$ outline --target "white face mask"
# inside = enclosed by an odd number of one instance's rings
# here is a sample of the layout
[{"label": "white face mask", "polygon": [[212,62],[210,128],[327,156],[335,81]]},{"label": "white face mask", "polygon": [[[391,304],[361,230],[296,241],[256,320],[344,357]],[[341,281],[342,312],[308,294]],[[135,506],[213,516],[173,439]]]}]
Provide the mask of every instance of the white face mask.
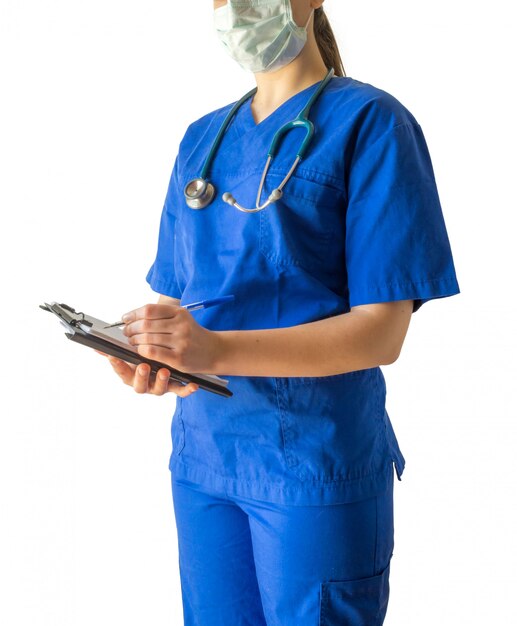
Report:
[{"label": "white face mask", "polygon": [[245,69],[254,72],[274,71],[286,65],[299,55],[307,40],[307,27],[314,11],[313,9],[305,26],[301,27],[294,22],[290,0],[228,0],[227,4],[214,10],[214,23],[217,34],[231,57]]}]

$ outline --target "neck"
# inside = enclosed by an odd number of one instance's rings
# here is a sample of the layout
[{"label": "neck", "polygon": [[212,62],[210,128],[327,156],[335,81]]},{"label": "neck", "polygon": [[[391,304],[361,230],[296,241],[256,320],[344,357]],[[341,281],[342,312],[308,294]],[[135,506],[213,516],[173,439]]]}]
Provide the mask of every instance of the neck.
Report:
[{"label": "neck", "polygon": [[317,45],[312,28],[309,28],[307,41],[302,51],[292,62],[276,71],[255,73],[255,77],[257,85],[257,91],[252,102],[252,109],[257,121],[266,116],[284,102],[297,93],[323,79],[328,70],[325,66]]}]

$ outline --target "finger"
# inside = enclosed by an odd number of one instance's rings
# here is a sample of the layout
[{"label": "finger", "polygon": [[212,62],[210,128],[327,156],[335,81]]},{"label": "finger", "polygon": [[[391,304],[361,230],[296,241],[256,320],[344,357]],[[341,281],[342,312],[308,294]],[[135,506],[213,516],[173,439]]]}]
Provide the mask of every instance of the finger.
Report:
[{"label": "finger", "polygon": [[148,359],[158,361],[164,364],[180,370],[182,369],[179,363],[174,358],[174,346],[163,347],[147,344],[136,344],[138,354]]},{"label": "finger", "polygon": [[149,319],[140,319],[124,325],[121,332],[128,337],[145,333],[158,333],[171,334],[171,330],[172,318],[168,317],[169,318]]},{"label": "finger", "polygon": [[150,383],[149,388],[151,394],[158,395],[162,395],[168,392],[173,392],[182,397],[187,397],[199,389],[199,385],[193,382],[183,385],[182,383],[170,380],[170,374],[169,370],[165,368],[161,368],[157,373],[155,377],[154,383]]},{"label": "finger", "polygon": [[163,371],[166,377],[166,391],[175,393],[177,395],[182,397],[186,397],[190,395],[199,389],[199,384],[192,382],[186,384],[170,379],[170,372],[166,368],[162,368],[158,373],[159,374]]},{"label": "finger", "polygon": [[162,395],[168,392],[169,381],[170,373],[166,368],[160,368],[156,374],[154,378],[154,382],[150,386],[150,392],[155,395]]},{"label": "finger", "polygon": [[172,343],[172,334],[170,333],[165,334],[151,333],[141,333],[130,336],[128,339],[128,343],[133,346],[144,345],[152,345],[164,348],[168,350],[174,350]]},{"label": "finger", "polygon": [[135,391],[140,394],[147,393],[149,386],[149,378],[151,370],[150,366],[146,363],[142,363],[137,366],[134,376],[133,385]]},{"label": "finger", "polygon": [[128,312],[122,315],[121,319],[126,325],[140,319],[155,319],[170,318],[175,316],[179,310],[184,310],[180,305],[168,304],[150,303]]},{"label": "finger", "polygon": [[108,355],[108,358],[115,372],[118,374],[125,384],[132,386],[136,368],[135,366],[115,357]]},{"label": "finger", "polygon": [[169,383],[169,390],[175,393],[179,396],[184,398],[190,395],[195,392],[199,389],[199,385],[195,383],[188,383],[187,385],[183,385],[180,383],[173,382],[175,383]]}]

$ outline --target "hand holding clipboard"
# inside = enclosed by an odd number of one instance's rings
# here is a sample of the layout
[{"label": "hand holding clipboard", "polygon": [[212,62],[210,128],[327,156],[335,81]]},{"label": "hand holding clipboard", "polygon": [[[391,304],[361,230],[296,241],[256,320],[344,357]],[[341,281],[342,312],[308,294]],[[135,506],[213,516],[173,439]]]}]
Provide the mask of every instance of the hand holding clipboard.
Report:
[{"label": "hand holding clipboard", "polygon": [[[152,372],[156,374],[159,369],[166,368],[170,371],[170,379],[185,384],[194,381],[200,388],[227,397],[234,395],[227,387],[228,381],[215,375],[186,373],[172,367],[165,363],[144,357],[139,354],[137,347],[131,344],[120,328],[116,327],[122,323],[108,324],[104,321],[81,312],[76,312],[71,306],[54,302],[50,304],[39,305],[41,308],[56,315],[67,330],[66,336],[73,341],[82,344],[130,363],[136,364],[145,363],[149,364]],[[192,303],[183,307],[191,310],[221,303],[234,299],[233,295],[211,300]]]}]

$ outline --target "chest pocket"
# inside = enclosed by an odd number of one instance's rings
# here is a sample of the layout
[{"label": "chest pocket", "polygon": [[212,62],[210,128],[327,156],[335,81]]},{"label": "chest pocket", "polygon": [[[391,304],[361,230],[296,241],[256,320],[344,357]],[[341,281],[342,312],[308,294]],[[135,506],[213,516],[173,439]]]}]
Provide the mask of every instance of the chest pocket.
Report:
[{"label": "chest pocket", "polygon": [[[296,175],[291,177],[284,188],[282,198],[260,212],[259,235],[259,246],[261,254],[271,263],[279,267],[297,266],[313,272],[329,267],[329,257],[342,232],[344,238],[345,226],[344,220],[345,212],[342,194],[333,187],[306,177],[302,169],[298,168]],[[273,189],[280,185],[287,172],[272,168],[268,174],[267,182],[262,197],[263,203]]]}]

